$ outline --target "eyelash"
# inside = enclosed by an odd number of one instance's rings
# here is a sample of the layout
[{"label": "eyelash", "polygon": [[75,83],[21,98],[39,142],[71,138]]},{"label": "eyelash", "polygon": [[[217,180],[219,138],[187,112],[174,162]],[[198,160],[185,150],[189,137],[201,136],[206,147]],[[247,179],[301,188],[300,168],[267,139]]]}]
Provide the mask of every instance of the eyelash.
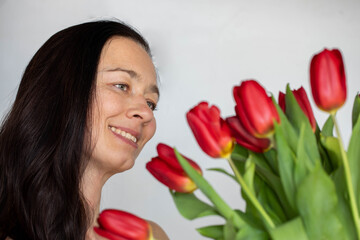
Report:
[{"label": "eyelash", "polygon": [[[129,87],[129,85],[127,84],[115,84],[114,86],[120,90],[123,91],[128,91]],[[152,111],[156,111],[157,110],[157,106],[156,103],[152,102],[154,101],[149,101],[148,99],[147,104]],[[127,89],[122,89],[125,88]]]},{"label": "eyelash", "polygon": [[156,111],[157,110],[157,106],[154,102],[150,101],[147,101],[147,103],[149,107],[152,111]]}]

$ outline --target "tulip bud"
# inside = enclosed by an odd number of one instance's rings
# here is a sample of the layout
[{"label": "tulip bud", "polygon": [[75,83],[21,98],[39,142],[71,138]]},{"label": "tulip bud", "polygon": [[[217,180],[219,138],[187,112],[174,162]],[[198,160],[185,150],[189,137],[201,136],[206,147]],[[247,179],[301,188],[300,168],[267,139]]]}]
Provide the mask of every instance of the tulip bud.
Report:
[{"label": "tulip bud", "polygon": [[112,240],[149,240],[153,239],[151,227],[149,223],[143,219],[136,216],[130,213],[123,211],[112,209],[108,209],[101,212],[98,218],[99,227],[94,227],[94,231],[99,235]]},{"label": "tulip bud", "polygon": [[340,51],[336,49],[330,51],[326,49],[321,52],[313,57],[311,62],[310,71],[310,78],[312,93],[315,102],[318,107],[323,110],[330,113],[336,112],[344,103],[346,99],[346,81],[345,72],[344,68],[343,61]]},{"label": "tulip bud", "polygon": [[210,156],[214,158],[225,157],[229,156],[233,150],[234,144],[232,139],[230,130],[226,123],[220,116],[220,110],[215,106],[209,107],[208,102],[201,102],[187,113],[186,117],[189,125],[196,139],[202,150]]},{"label": "tulip bud", "polygon": [[[146,165],[147,170],[159,181],[171,189],[177,191],[177,192],[190,193],[197,189],[196,184],[190,179],[182,168],[175,155],[173,148],[161,143],[157,147],[158,155],[160,156],[154,158],[149,162]],[[203,174],[199,166],[193,161],[188,158],[183,156],[192,166],[196,170],[201,174]]]},{"label": "tulip bud", "polygon": [[246,148],[255,152],[261,153],[266,151],[270,146],[270,140],[266,138],[257,138],[247,132],[245,128],[242,126],[241,122],[236,115],[232,117],[230,117],[226,118],[226,121],[230,127],[233,136],[238,144]]},{"label": "tulip bud", "polygon": [[[308,98],[306,92],[302,86],[301,88],[292,91],[297,102],[302,110],[309,120],[312,129],[314,133],[316,129],[316,122],[310,103]],[[285,113],[286,111],[285,95],[283,92],[279,92],[279,99],[278,101],[280,106]]]},{"label": "tulip bud", "polygon": [[242,82],[240,86],[235,86],[233,90],[233,94],[236,102],[236,112],[242,124],[247,131],[252,135],[259,138],[265,138],[269,135],[273,133],[274,125],[274,120],[280,123],[280,119],[274,104],[272,101],[271,97],[268,96],[264,89],[259,83],[254,80],[248,80]]}]

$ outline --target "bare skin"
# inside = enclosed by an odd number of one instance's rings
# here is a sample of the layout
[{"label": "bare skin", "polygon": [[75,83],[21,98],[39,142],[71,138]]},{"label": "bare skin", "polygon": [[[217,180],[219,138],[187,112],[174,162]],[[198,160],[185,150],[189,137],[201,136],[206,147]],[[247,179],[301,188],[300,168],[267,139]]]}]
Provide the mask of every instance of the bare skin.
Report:
[{"label": "bare skin", "polygon": [[[100,210],[101,190],[106,181],[113,175],[130,169],[134,164],[136,158],[146,143],[155,134],[156,123],[153,111],[159,97],[155,69],[151,58],[141,46],[132,40],[121,37],[112,37],[105,45],[102,51],[97,73],[95,97],[91,111],[92,115],[91,124],[91,132],[87,138],[91,140],[91,152],[84,155],[90,159],[84,173],[81,190],[91,209],[93,222],[86,235],[86,240],[104,240],[105,238],[98,236],[92,228],[97,225],[96,220]],[[165,240],[169,239],[165,233],[156,223],[149,221],[156,240]]]}]

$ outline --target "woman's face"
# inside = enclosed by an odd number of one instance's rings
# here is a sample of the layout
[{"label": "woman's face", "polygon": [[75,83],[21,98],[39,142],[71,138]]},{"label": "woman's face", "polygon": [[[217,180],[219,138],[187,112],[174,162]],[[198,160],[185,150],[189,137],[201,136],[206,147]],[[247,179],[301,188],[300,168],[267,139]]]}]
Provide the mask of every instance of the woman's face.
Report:
[{"label": "woman's face", "polygon": [[97,167],[105,171],[116,172],[124,171],[132,167],[136,158],[147,141],[151,139],[155,132],[156,124],[153,111],[158,101],[159,95],[156,78],[156,72],[152,61],[148,54],[139,44],[128,38],[120,37],[112,37],[104,46],[101,55],[97,73],[96,86],[96,92],[92,107],[91,139],[92,149],[90,161]]}]

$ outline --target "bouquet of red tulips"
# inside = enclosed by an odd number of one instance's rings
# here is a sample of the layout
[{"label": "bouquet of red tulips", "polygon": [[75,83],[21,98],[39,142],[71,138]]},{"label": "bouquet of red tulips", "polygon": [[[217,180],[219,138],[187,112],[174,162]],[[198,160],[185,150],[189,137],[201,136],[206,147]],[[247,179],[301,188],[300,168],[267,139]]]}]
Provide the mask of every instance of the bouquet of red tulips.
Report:
[{"label": "bouquet of red tulips", "polygon": [[[304,88],[292,91],[288,85],[285,93],[280,92],[277,102],[257,81],[248,80],[233,88],[236,115],[223,119],[218,108],[202,102],[189,111],[186,116],[191,129],[202,150],[213,158],[223,158],[227,160],[233,172],[231,173],[221,169],[216,170],[229,176],[239,183],[242,196],[246,203],[246,207],[243,211],[231,209],[202,175],[200,167],[193,161],[180,154],[177,150],[163,144],[158,145],[158,157],[153,158],[146,166],[153,176],[168,187],[179,211],[185,218],[192,219],[212,215],[217,215],[225,219],[224,225],[207,226],[197,229],[200,234],[213,239],[236,240],[250,239],[301,240],[312,240],[325,239],[329,240],[360,239],[360,222],[359,218],[360,194],[360,123],[359,119],[360,109],[360,95],[355,96],[352,117],[352,133],[348,149],[344,148],[335,115],[346,99],[346,80],[342,57],[339,50],[324,50],[312,58],[310,69],[310,80],[313,99],[317,106],[322,110],[329,113],[329,117],[323,126],[318,126]],[[202,201],[193,193],[197,188],[210,200],[211,205]]]}]

